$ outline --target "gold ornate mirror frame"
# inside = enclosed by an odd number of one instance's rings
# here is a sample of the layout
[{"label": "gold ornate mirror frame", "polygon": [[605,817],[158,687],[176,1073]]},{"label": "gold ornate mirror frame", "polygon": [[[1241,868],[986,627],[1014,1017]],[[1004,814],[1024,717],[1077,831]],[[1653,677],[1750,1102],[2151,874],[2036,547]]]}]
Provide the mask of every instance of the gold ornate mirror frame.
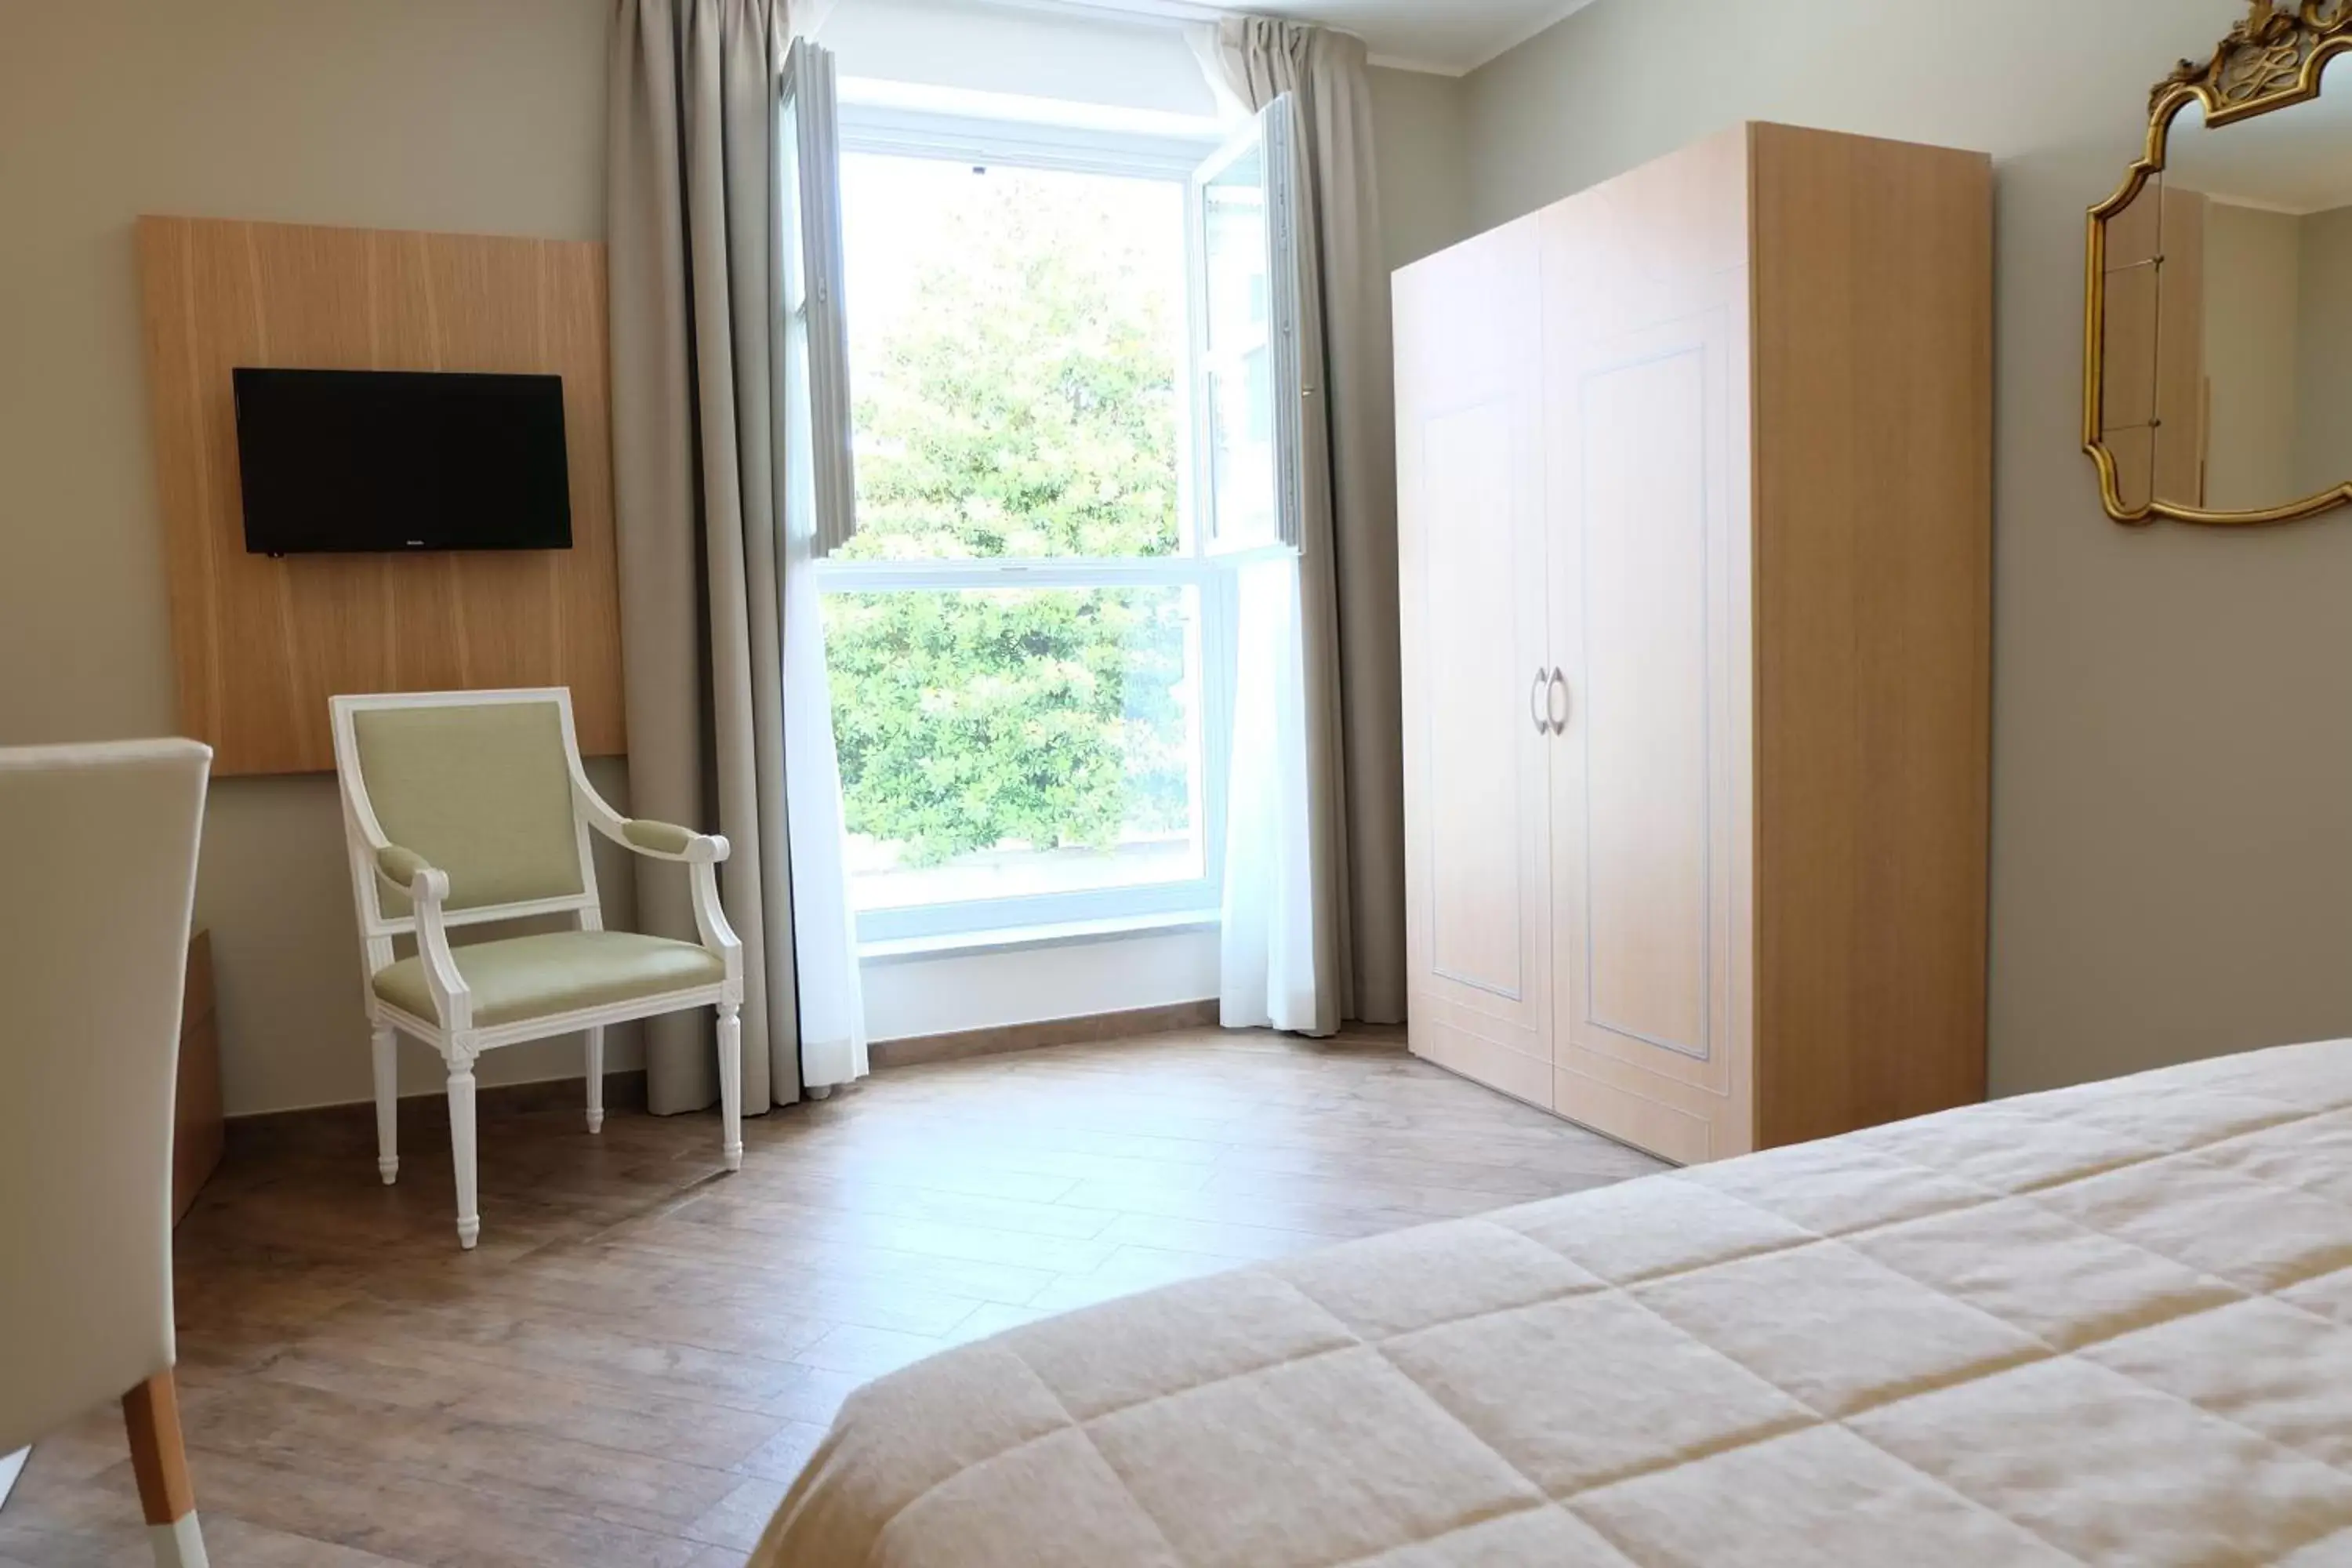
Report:
[{"label": "gold ornate mirror frame", "polygon": [[2207,62],[2185,60],[2152,91],[2146,150],[2115,194],[2088,213],[2084,445],[2098,468],[2105,508],[2116,522],[2141,527],[2161,518],[2206,526],[2236,526],[2284,522],[2315,515],[2352,502],[2352,479],[2300,500],[2256,511],[2213,511],[2169,504],[2151,495],[2147,505],[2134,510],[2121,497],[2116,458],[2104,440],[2105,284],[2108,221],[2131,205],[2152,176],[2165,169],[2172,121],[2192,101],[2203,104],[2206,126],[2214,129],[2314,100],[2320,94],[2322,75],[2333,56],[2352,50],[2352,0],[2250,0],[2250,16],[2232,29]]}]

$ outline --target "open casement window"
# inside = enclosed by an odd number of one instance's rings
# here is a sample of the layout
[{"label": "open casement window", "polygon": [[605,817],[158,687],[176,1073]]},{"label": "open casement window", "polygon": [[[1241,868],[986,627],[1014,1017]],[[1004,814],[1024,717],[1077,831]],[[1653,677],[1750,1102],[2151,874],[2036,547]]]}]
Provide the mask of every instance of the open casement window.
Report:
[{"label": "open casement window", "polygon": [[840,188],[840,160],[834,56],[803,37],[790,46],[780,83],[778,125],[780,243],[777,247],[784,385],[777,417],[782,421],[786,474],[783,519],[791,535],[808,540],[816,557],[830,555],[856,533],[856,511]]},{"label": "open casement window", "polygon": [[1195,312],[1200,439],[1199,513],[1204,548],[1213,554],[1300,546],[1308,473],[1309,413],[1318,410],[1319,351],[1307,326],[1311,283],[1304,272],[1302,147],[1294,97],[1285,93],[1262,109],[1247,129],[1199,167],[1192,179],[1193,246],[1201,294]]},{"label": "open casement window", "polygon": [[847,327],[858,532],[818,565],[856,927],[868,958],[1012,940],[1207,923],[1220,906],[1232,677],[1231,572],[1205,552],[1200,397],[1201,191],[1192,178],[1216,142],[1213,125],[1104,124],[1099,115],[1043,107],[1034,118],[852,80],[841,121],[842,244],[858,309]]}]

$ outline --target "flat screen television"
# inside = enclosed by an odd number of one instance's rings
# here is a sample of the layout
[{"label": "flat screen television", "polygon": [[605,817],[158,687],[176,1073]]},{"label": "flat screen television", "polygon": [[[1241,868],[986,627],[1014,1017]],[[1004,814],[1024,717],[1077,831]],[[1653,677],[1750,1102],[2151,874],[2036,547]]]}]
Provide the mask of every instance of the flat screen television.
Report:
[{"label": "flat screen television", "polygon": [[239,368],[233,372],[247,550],[260,554],[569,549],[572,534],[561,376],[553,375]]}]

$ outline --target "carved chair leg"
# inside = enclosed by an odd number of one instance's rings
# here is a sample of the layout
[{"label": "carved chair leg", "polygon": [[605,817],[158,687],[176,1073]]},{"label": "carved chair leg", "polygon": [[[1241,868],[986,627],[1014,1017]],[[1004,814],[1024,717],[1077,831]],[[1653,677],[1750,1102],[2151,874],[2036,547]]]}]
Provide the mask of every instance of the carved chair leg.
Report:
[{"label": "carved chair leg", "polygon": [[121,1401],[135,1478],[158,1568],[209,1568],[198,1522],[178,1412],[174,1375],[167,1369],[125,1393]]},{"label": "carved chair leg", "polygon": [[740,1171],[742,1162],[740,1088],[741,1060],[740,1004],[719,1004],[716,1034],[723,1127],[722,1153],[729,1171]]},{"label": "carved chair leg", "polygon": [[586,1106],[587,1131],[593,1135],[600,1132],[604,1121],[604,1029],[600,1026],[585,1031]]},{"label": "carved chair leg", "polygon": [[388,1026],[374,1029],[372,1039],[374,1101],[379,1150],[378,1167],[383,1184],[394,1184],[398,1170],[397,1132],[397,1071],[396,1036],[393,1029]]},{"label": "carved chair leg", "polygon": [[471,1058],[461,1058],[451,1061],[447,1082],[447,1091],[457,1213],[457,1228],[462,1249],[472,1249],[478,1243],[480,1226],[478,1206],[478,1164],[476,1110],[476,1082]]}]

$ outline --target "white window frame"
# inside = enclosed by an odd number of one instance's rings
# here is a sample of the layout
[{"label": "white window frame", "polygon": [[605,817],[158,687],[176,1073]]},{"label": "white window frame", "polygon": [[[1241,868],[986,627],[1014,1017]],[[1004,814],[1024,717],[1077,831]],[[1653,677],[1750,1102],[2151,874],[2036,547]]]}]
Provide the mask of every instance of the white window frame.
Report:
[{"label": "white window frame", "polygon": [[[793,166],[779,169],[780,232],[771,285],[775,296],[775,356],[784,376],[775,401],[779,448],[801,477],[783,499],[783,525],[810,540],[815,555],[822,556],[846,542],[855,529],[854,477],[845,326],[840,285],[843,268],[835,67],[832,53],[803,37],[793,40],[779,75],[776,132],[780,153]],[[796,401],[804,417],[792,417]]]},{"label": "white window frame", "polygon": [[1221,370],[1238,382],[1249,355],[1248,345],[1216,353],[1212,349],[1205,215],[1207,188],[1253,151],[1261,158],[1261,187],[1266,196],[1268,312],[1262,341],[1270,359],[1274,425],[1276,520],[1273,532],[1256,536],[1230,534],[1216,515],[1213,441],[1200,440],[1193,454],[1204,515],[1212,521],[1203,549],[1213,557],[1299,552],[1305,504],[1306,430],[1302,398],[1313,395],[1302,360],[1304,339],[1298,272],[1296,98],[1283,93],[1261,110],[1243,130],[1233,133],[1196,168],[1190,184],[1187,239],[1192,250],[1194,402],[1204,411],[1211,406],[1211,376]]},{"label": "white window frame", "polygon": [[1193,718],[1198,732],[1202,876],[1181,881],[858,911],[858,938],[868,952],[1068,927],[1096,933],[1128,922],[1143,929],[1216,921],[1221,901],[1234,679],[1232,562],[1209,555],[1199,515],[1202,455],[1194,434],[1199,325],[1204,289],[1192,175],[1223,139],[1214,128],[1197,134],[1059,123],[856,100],[854,96],[838,108],[840,152],[1166,180],[1186,191],[1186,361],[1177,375],[1178,506],[1182,548],[1173,556],[1143,558],[1004,558],[962,561],[821,561],[816,570],[823,593],[850,592],[1180,586],[1193,589],[1198,608],[1190,656],[1202,679]]}]

